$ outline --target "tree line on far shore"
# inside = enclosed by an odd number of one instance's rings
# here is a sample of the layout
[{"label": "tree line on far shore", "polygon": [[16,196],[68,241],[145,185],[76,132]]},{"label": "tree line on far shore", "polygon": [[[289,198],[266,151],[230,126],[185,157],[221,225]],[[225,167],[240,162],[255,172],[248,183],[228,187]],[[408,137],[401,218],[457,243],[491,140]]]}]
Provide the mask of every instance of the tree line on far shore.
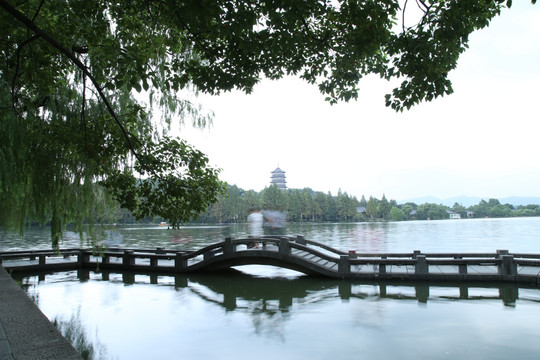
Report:
[{"label": "tree line on far shore", "polygon": [[[192,223],[239,223],[244,222],[251,211],[258,210],[276,210],[286,213],[288,222],[353,222],[376,221],[437,220],[450,218],[451,214],[459,214],[461,218],[492,218],[509,217],[540,216],[540,205],[534,204],[523,206],[514,206],[510,204],[502,204],[496,199],[481,200],[477,205],[466,207],[456,203],[451,207],[440,204],[428,203],[418,205],[412,202],[398,204],[396,200],[388,200],[383,193],[381,199],[370,196],[367,200],[363,195],[360,200],[340,190],[336,195],[313,190],[309,188],[299,189],[280,189],[273,185],[266,188],[259,192],[252,190],[244,190],[234,185],[229,185],[225,194],[196,219],[192,219]],[[118,209],[114,215],[116,223],[132,223],[137,221],[126,211]],[[161,218],[145,218],[141,222],[160,222]]]}]

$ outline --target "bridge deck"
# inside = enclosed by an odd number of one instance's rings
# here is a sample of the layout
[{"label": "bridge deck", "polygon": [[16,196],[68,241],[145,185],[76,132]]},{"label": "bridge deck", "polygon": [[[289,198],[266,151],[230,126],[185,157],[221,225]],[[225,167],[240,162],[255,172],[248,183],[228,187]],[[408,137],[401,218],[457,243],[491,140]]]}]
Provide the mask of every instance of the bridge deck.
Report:
[{"label": "bridge deck", "polygon": [[155,249],[109,249],[99,252],[88,249],[64,249],[59,252],[45,251],[24,251],[0,253],[0,263],[7,269],[14,271],[54,270],[88,268],[94,268],[151,272],[182,273],[205,271],[216,271],[234,266],[256,264],[279,266],[302,272],[306,274],[345,279],[382,280],[484,281],[516,282],[540,285],[540,254],[512,254],[505,250],[499,250],[494,253],[424,253],[417,251],[408,253],[361,254],[354,251],[345,252],[308,240],[301,236],[294,237],[267,237],[236,239],[227,238],[222,242],[210,245],[195,251],[176,251],[159,248]]}]

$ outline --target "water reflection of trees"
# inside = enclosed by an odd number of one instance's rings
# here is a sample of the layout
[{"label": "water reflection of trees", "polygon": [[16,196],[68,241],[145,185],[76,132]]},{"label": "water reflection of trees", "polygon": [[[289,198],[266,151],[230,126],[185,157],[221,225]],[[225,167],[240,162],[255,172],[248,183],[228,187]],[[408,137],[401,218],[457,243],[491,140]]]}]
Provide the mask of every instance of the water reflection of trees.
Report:
[{"label": "water reflection of trees", "polygon": [[81,319],[80,308],[69,320],[64,320],[57,317],[52,320],[53,324],[60,332],[74,347],[84,360],[112,359],[107,354],[106,347],[97,339],[93,339],[88,334]]}]

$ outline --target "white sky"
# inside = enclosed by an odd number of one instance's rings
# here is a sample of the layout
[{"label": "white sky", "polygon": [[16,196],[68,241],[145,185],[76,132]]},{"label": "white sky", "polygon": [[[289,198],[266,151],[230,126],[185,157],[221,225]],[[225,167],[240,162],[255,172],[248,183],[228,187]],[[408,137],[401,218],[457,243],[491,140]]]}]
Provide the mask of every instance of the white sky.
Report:
[{"label": "white sky", "polygon": [[377,78],[368,78],[361,82],[361,93],[358,102],[329,105],[315,87],[293,77],[278,81],[262,81],[251,95],[235,92],[213,97],[201,94],[199,101],[215,113],[213,127],[202,130],[183,127],[178,135],[208,155],[211,164],[222,169],[221,179],[244,189],[260,190],[269,185],[271,171],[278,166],[285,171],[289,188],[310,188],[336,195],[339,189],[359,198],[363,195],[400,200],[432,195],[443,199],[461,195],[500,198],[511,196],[540,196],[540,133],[538,105],[540,90],[540,5],[531,5],[529,0],[520,0],[494,20],[489,27],[472,35],[469,49],[462,55],[457,69],[450,74],[455,94],[424,103],[400,114],[384,106],[384,94],[391,92],[393,85]]}]

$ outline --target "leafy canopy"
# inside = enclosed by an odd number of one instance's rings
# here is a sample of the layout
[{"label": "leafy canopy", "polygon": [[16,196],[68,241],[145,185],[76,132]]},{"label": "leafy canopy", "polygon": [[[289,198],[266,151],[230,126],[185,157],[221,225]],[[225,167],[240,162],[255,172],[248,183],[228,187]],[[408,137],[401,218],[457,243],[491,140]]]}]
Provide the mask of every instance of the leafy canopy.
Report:
[{"label": "leafy canopy", "polygon": [[[22,228],[30,220],[50,221],[53,226],[53,244],[57,244],[62,225],[69,221],[79,224],[98,217],[110,195],[139,217],[158,215],[167,219],[176,226],[201,212],[224,191],[224,185],[218,178],[219,170],[209,166],[206,156],[183,141],[167,136],[172,119],[190,120],[202,127],[211,119],[201,109],[179,94],[180,90],[199,91],[215,94],[236,88],[249,93],[262,77],[276,79],[293,74],[317,85],[329,102],[357,99],[360,80],[367,74],[376,74],[385,79],[401,79],[401,85],[386,96],[386,105],[398,111],[452,92],[448,74],[456,66],[459,55],[466,49],[469,34],[487,25],[511,1],[495,0],[346,0],[270,0],[262,1],[220,0],[141,0],[123,1],[97,0],[0,0],[0,186],[0,224]],[[419,14],[411,27],[405,20],[413,13]],[[152,117],[154,108],[158,109],[162,117]]]}]

